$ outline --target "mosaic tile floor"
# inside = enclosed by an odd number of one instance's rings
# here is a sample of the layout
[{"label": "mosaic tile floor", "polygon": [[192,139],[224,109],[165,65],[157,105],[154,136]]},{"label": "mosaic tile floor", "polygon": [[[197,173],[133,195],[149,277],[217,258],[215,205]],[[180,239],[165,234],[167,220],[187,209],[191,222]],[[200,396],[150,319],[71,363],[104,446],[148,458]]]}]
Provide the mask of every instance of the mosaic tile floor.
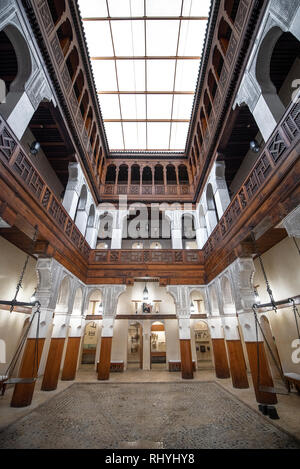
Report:
[{"label": "mosaic tile floor", "polygon": [[136,441],[149,442],[149,447],[162,447],[167,449],[224,448],[300,448],[300,443],[274,425],[214,382],[201,382],[171,383],[104,383],[75,383],[2,431],[0,435],[0,448],[115,448],[134,447]]}]

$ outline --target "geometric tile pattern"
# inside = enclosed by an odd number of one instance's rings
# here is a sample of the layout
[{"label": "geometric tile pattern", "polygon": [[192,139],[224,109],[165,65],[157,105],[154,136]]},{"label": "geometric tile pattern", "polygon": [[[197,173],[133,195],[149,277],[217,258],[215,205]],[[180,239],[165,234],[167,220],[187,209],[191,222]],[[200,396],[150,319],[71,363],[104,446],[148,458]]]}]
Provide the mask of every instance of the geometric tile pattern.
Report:
[{"label": "geometric tile pattern", "polygon": [[124,383],[120,384],[76,383],[27,415],[5,429],[0,434],[0,448],[68,448],[96,448],[113,449],[129,446],[139,441],[159,442],[166,449],[202,449],[206,448],[267,449],[300,448],[300,442],[284,432],[214,382],[172,383]]}]

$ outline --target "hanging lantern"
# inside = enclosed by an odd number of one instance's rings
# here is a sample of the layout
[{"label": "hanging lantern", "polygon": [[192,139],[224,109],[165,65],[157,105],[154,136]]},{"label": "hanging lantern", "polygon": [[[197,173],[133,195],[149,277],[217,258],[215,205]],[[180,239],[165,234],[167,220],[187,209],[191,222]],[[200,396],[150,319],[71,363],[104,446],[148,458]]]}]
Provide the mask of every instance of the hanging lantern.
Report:
[{"label": "hanging lantern", "polygon": [[195,307],[193,301],[191,301],[190,309],[190,313],[193,314],[195,313]]},{"label": "hanging lantern", "polygon": [[143,299],[144,301],[148,301],[149,297],[149,294],[146,283],[145,286],[145,287],[143,291]]},{"label": "hanging lantern", "polygon": [[103,305],[102,300],[99,305],[98,312],[99,315],[102,315],[103,313]]}]

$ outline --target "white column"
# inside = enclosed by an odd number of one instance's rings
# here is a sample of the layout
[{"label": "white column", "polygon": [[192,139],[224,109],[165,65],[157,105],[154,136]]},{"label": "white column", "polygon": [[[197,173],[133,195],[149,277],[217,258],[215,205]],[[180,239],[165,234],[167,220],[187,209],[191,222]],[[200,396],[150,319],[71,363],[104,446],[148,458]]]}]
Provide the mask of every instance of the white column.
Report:
[{"label": "white column", "polygon": [[69,177],[68,182],[64,196],[62,204],[68,213],[70,217],[74,220],[79,199],[82,179],[83,176],[79,163],[71,162],[73,163],[69,163],[68,169],[69,173]]},{"label": "white column", "polygon": [[198,249],[202,249],[205,244],[206,243],[208,238],[207,229],[205,228],[197,228],[196,231],[196,235],[197,245]]},{"label": "white column", "polygon": [[81,209],[83,210],[78,210],[77,213],[75,221],[75,223],[77,227],[84,236],[85,236],[87,223],[88,219],[88,214],[86,211],[86,209]]},{"label": "white column", "polygon": [[253,115],[256,121],[260,131],[263,137],[265,142],[269,139],[278,123],[281,119],[285,111],[285,109],[280,99],[277,94],[266,94],[261,95],[253,111]]},{"label": "white column", "polygon": [[181,249],[183,248],[182,239],[182,212],[179,210],[168,210],[165,212],[165,216],[171,221],[171,233],[172,245],[172,249]]},{"label": "white column", "polygon": [[216,215],[215,210],[207,210],[205,217],[207,227],[209,227],[209,234],[212,233],[212,232],[217,225],[218,222],[217,219]]},{"label": "white column", "polygon": [[143,323],[143,370],[148,371],[151,369],[151,362],[150,364],[151,358],[150,350],[151,330],[151,322],[149,321],[144,320]]},{"label": "white column", "polygon": [[127,210],[119,210],[114,212],[114,211],[110,212],[113,217],[112,239],[111,240],[111,249],[121,249],[122,245],[122,237],[124,220],[127,215],[128,215],[129,211]]},{"label": "white column", "polygon": [[95,249],[96,247],[98,232],[97,228],[95,227],[88,227],[86,233],[86,240],[92,249]]},{"label": "white column", "polygon": [[229,193],[227,187],[226,181],[218,181],[217,184],[217,189],[214,195],[217,211],[219,218],[221,218],[223,214],[229,205],[230,204],[230,200]]}]

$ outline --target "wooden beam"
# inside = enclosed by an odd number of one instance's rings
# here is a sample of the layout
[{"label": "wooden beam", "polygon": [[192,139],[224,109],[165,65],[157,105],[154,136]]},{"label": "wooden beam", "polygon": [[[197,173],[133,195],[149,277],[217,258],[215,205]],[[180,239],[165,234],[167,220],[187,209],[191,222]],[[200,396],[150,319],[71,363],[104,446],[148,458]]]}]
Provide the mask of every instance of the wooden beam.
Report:
[{"label": "wooden beam", "polygon": [[120,17],[113,17],[107,16],[109,17],[85,17],[81,19],[86,22],[101,21],[158,21],[162,21],[160,20],[167,21],[172,21],[176,20],[177,21],[181,20],[196,21],[207,21],[209,17],[205,16],[152,16]]},{"label": "wooden beam", "polygon": [[92,55],[91,60],[104,60],[102,61],[110,60],[114,60],[112,61],[119,60],[200,60],[202,56],[93,56]]}]

